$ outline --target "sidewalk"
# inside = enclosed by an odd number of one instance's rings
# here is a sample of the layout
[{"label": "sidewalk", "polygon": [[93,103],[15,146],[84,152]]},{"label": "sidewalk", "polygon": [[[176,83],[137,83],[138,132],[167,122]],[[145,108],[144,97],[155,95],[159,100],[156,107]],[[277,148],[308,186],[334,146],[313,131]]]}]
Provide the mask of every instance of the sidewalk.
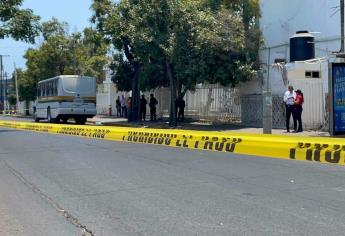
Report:
[{"label": "sidewalk", "polygon": [[[186,122],[178,123],[177,129],[188,130],[214,131],[225,132],[233,132],[255,134],[263,134],[263,128],[247,127],[241,126],[241,124],[219,124],[206,121],[195,121],[187,119]],[[146,128],[167,129],[171,129],[167,120],[160,120],[156,122],[152,122],[148,121],[144,122],[136,122],[128,123],[126,119],[122,118],[99,116],[91,119],[88,119],[88,123],[95,125],[113,126],[124,127]],[[271,133],[278,135],[300,136],[311,137],[328,137],[329,133],[327,132],[308,130],[301,133],[288,133],[282,129],[274,129]]]}]

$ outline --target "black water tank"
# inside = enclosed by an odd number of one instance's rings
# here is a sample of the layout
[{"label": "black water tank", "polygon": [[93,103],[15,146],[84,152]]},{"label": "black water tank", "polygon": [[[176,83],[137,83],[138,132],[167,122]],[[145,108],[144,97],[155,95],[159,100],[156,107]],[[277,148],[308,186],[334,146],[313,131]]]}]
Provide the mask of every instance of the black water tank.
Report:
[{"label": "black water tank", "polygon": [[290,39],[290,62],[299,61],[303,61],[315,58],[315,40],[314,36],[309,33],[309,31],[297,31],[295,35],[293,35]]}]

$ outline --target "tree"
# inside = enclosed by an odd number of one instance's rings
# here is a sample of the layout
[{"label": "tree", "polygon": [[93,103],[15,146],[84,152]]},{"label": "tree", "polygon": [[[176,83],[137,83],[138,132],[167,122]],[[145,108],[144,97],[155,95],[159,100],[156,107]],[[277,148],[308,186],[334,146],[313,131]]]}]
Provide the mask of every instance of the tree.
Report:
[{"label": "tree", "polygon": [[36,99],[36,94],[37,88],[36,90],[37,85],[36,81],[29,77],[27,73],[21,69],[17,69],[16,71],[17,75],[18,84],[19,100],[21,101],[25,101],[26,107],[26,114],[29,115],[29,107],[30,101],[32,101]]},{"label": "tree", "polygon": [[[227,8],[221,7],[215,12],[211,7],[205,7],[204,1],[187,1],[163,0],[149,8],[153,11],[143,15],[148,15],[147,20],[148,29],[145,30],[152,34],[147,38],[151,38],[156,47],[160,48],[162,53],[160,57],[164,57],[166,74],[170,84],[171,92],[170,125],[176,126],[176,114],[175,103],[176,97],[183,97],[187,91],[193,89],[197,83],[219,83],[223,85],[230,85],[234,86],[240,82],[248,80],[255,74],[251,64],[246,62],[245,58],[246,50],[244,42],[244,29],[240,18],[234,12]],[[140,19],[141,25],[145,25],[145,19]],[[157,23],[153,27],[151,22]],[[150,56],[154,59],[156,54]]]},{"label": "tree", "polygon": [[42,24],[42,34],[44,41],[37,49],[28,49],[23,57],[26,59],[26,71],[18,70],[20,100],[31,101],[36,99],[36,93],[37,83],[41,80],[60,75],[73,74],[78,74],[96,77],[98,82],[104,81],[103,67],[108,63],[107,50],[108,52],[108,45],[100,34],[91,28],[87,28],[81,33],[75,33],[70,35],[67,31],[69,25],[65,22],[60,22],[53,18],[52,20]]},{"label": "tree", "polygon": [[247,58],[248,52],[245,42],[245,30],[243,18],[232,8],[223,6],[220,1],[215,1],[211,4],[205,0],[163,0],[159,1],[147,0],[138,1],[130,0],[123,0],[119,2],[115,2],[108,0],[94,0],[93,8],[95,13],[94,20],[98,27],[112,43],[118,51],[114,63],[117,73],[114,80],[122,85],[128,85],[128,79],[133,83],[131,87],[133,91],[137,91],[134,85],[142,84],[144,88],[153,88],[164,85],[169,84],[171,91],[170,125],[176,126],[176,118],[175,101],[177,96],[183,97],[187,90],[193,89],[197,83],[220,83],[224,85],[235,85],[241,81],[245,81],[251,78],[254,72],[251,62]]},{"label": "tree", "polygon": [[44,39],[43,43],[36,49],[31,49],[27,50],[24,56],[27,61],[27,74],[36,82],[43,79],[59,75],[72,74],[81,74],[96,77],[99,82],[104,80],[103,67],[108,61],[107,55],[108,46],[102,37],[94,30],[90,28],[84,29],[83,33],[75,33],[71,35],[68,34],[68,24],[65,22],[59,22],[53,18],[52,20],[42,24],[42,35]]},{"label": "tree", "polygon": [[41,28],[43,38],[44,40],[48,40],[50,37],[55,36],[67,36],[69,27],[67,22],[59,22],[57,18],[53,17],[50,21],[44,22],[42,24],[42,30]]},{"label": "tree", "polygon": [[33,14],[32,10],[28,9],[21,9],[20,7],[23,1],[21,0],[2,0],[0,3],[0,39],[3,39],[7,37],[11,37],[17,40],[21,40],[32,43],[35,41],[35,37],[39,34],[40,27],[39,22],[40,17]]},{"label": "tree", "polygon": [[228,8],[241,14],[244,28],[245,32],[245,40],[246,54],[247,60],[254,63],[256,70],[259,66],[259,50],[263,42],[261,31],[260,32],[259,20],[261,16],[260,9],[260,1],[258,0],[215,0],[220,2],[220,4],[224,4]]},{"label": "tree", "polygon": [[117,2],[113,2],[110,0],[94,0],[92,6],[94,13],[92,20],[97,26],[98,29],[113,46],[117,52],[115,56],[118,61],[113,66],[127,81],[122,85],[130,85],[132,92],[132,108],[130,120],[135,121],[139,120],[140,93],[139,84],[139,78],[143,63],[140,53],[144,51],[147,44],[147,40],[145,29],[144,27],[138,27],[138,15],[143,7],[145,7],[145,3],[140,1],[128,0]]}]

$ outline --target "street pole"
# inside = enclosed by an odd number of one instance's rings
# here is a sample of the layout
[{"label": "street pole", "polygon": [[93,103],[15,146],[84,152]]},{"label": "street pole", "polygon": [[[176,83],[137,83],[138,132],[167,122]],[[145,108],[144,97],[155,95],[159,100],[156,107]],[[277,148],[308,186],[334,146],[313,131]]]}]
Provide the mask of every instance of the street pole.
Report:
[{"label": "street pole", "polygon": [[17,74],[16,65],[14,62],[14,68],[15,70],[14,75],[15,79],[15,83],[16,99],[16,114],[18,113],[19,109],[19,98],[18,85],[18,81]]},{"label": "street pole", "polygon": [[8,108],[8,103],[7,96],[8,86],[7,81],[8,77],[7,76],[7,72],[5,72],[4,75],[5,82],[4,91],[4,101],[5,113],[7,113],[9,109]]},{"label": "street pole", "polygon": [[340,17],[341,23],[340,21],[341,29],[341,46],[340,53],[344,53],[344,43],[345,39],[344,34],[344,0],[340,0]]},{"label": "street pole", "polygon": [[272,95],[270,89],[270,68],[271,52],[271,48],[268,48],[268,56],[267,69],[266,88],[264,89],[262,99],[263,97],[263,113],[262,117],[263,125],[263,134],[272,134]]},{"label": "street pole", "polygon": [[0,55],[0,108],[2,112],[4,110],[3,95],[3,55]]},{"label": "street pole", "polygon": [[4,80],[4,70],[3,61],[3,57],[9,57],[9,55],[1,55],[0,53],[0,109],[4,110],[4,86],[3,82],[4,84],[3,78]]}]

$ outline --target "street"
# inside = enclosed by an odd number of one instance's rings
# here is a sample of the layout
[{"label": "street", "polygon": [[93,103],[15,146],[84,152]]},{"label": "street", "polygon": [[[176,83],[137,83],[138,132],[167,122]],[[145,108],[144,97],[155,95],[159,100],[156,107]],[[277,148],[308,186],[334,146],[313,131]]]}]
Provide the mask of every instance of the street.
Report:
[{"label": "street", "polygon": [[194,151],[139,144],[104,141],[71,137],[1,129],[0,136],[0,235],[342,235],[345,229],[344,223],[345,217],[345,170],[340,166],[291,161],[200,151]]}]

